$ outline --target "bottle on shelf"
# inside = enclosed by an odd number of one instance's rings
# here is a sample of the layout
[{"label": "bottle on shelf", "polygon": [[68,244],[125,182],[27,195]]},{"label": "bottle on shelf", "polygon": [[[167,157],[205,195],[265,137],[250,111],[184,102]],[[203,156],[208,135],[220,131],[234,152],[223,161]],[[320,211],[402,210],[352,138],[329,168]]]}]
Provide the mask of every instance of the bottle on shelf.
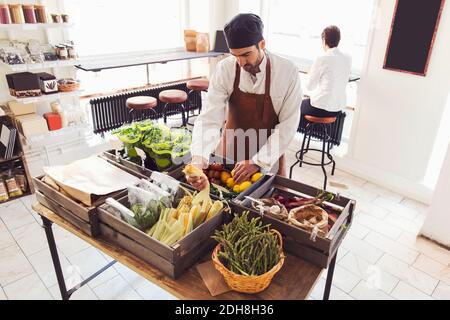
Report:
[{"label": "bottle on shelf", "polygon": [[10,4],[9,6],[13,25],[14,24],[23,24],[25,21],[22,6],[21,4]]},{"label": "bottle on shelf", "polygon": [[32,24],[36,24],[37,22],[34,5],[24,5],[26,4],[22,5],[23,12],[25,23]]},{"label": "bottle on shelf", "polygon": [[38,23],[44,23],[44,24],[48,23],[47,15],[46,11],[46,7],[43,5],[35,5],[34,7],[37,20]]},{"label": "bottle on shelf", "polygon": [[0,4],[0,24],[11,24],[12,22],[9,7],[7,4]]}]

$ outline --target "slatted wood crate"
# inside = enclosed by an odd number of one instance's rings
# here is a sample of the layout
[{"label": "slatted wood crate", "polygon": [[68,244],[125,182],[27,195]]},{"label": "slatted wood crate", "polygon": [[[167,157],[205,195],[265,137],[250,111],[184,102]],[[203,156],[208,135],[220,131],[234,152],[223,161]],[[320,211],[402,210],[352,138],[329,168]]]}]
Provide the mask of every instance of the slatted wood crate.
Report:
[{"label": "slatted wood crate", "polygon": [[[203,223],[175,244],[173,246],[169,246],[149,236],[140,230],[132,226],[108,211],[108,205],[105,204],[99,207],[98,212],[99,228],[101,236],[105,240],[121,247],[159,269],[172,278],[177,278],[182,275],[184,271],[194,265],[200,258],[213,249],[215,242],[211,237],[216,229],[220,229],[227,214],[224,210],[209,220]],[[129,208],[128,196],[125,196],[117,199],[120,203]]]},{"label": "slatted wood crate", "polygon": [[99,197],[93,204],[92,206],[88,206],[71,198],[56,190],[44,182],[42,181],[43,176],[33,178],[33,183],[36,190],[37,201],[74,225],[78,227],[89,235],[95,237],[99,235],[98,219],[97,218],[96,211],[97,207],[104,203],[109,196],[114,196],[119,197],[125,195],[127,191],[120,191],[111,195]]},{"label": "slatted wood crate", "polygon": [[[317,237],[313,240],[310,232],[267,215],[262,216],[265,223],[270,223],[272,227],[280,232],[284,238],[284,244],[286,251],[301,258],[309,261],[320,267],[327,268],[338,249],[341,243],[351,226],[356,203],[355,201],[344,197],[335,195],[335,198],[329,203],[343,210],[325,237]],[[285,197],[293,197],[298,196],[315,197],[320,190],[314,187],[278,176],[273,176],[250,194],[250,196],[255,199],[270,198],[276,195],[281,195]],[[249,199],[237,200],[232,202],[232,211],[242,212],[242,210],[249,210],[252,217],[260,216],[259,212],[253,208]]]}]

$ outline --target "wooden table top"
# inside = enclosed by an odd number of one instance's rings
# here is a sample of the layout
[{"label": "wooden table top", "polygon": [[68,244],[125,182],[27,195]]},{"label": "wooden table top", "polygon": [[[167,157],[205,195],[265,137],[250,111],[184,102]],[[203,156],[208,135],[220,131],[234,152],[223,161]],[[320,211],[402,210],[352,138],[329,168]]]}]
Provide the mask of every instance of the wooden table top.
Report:
[{"label": "wooden table top", "polygon": [[[33,205],[33,209],[40,215],[82,239],[109,256],[119,262],[131,269],[143,277],[167,291],[179,299],[192,300],[209,300],[213,299],[228,300],[302,300],[307,298],[318,280],[323,269],[303,260],[291,255],[287,254],[283,268],[275,275],[270,286],[263,292],[253,295],[230,292],[212,297],[202,279],[195,266],[191,267],[179,278],[174,280],[152,266],[128,252],[101,239],[91,237],[56,214],[52,211],[38,203]],[[211,259],[209,253],[203,260]]]}]

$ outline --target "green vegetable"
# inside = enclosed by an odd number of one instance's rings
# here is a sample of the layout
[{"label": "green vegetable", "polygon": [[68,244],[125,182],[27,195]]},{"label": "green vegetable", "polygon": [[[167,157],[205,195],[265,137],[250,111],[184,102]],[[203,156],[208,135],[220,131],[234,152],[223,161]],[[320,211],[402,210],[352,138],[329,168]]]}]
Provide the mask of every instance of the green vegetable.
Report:
[{"label": "green vegetable", "polygon": [[147,231],[149,229],[158,221],[159,217],[159,202],[155,200],[151,200],[146,208],[143,204],[135,204],[131,207],[131,211],[135,214],[134,218],[134,222],[133,226],[143,231]]},{"label": "green vegetable", "polygon": [[218,188],[213,185],[211,185],[210,192],[213,195],[220,198],[221,197],[223,197],[223,200],[230,201],[237,197],[239,194],[230,190],[225,191],[221,189],[222,192],[220,192]]},{"label": "green vegetable", "polygon": [[269,225],[263,225],[259,218],[248,219],[248,212],[244,212],[241,216],[236,215],[232,222],[223,226],[223,231],[216,231],[213,237],[221,246],[221,250],[218,254],[219,259],[229,270],[237,274],[246,275],[261,275],[266,273],[272,269],[280,260],[280,256],[278,238],[269,231]]},{"label": "green vegetable", "polygon": [[158,170],[162,171],[171,166],[175,159],[181,158],[188,154],[190,150],[192,138],[191,134],[188,130],[180,129],[172,129],[162,124],[154,123],[148,120],[135,123],[124,127],[112,132],[123,142],[129,156],[133,162],[140,163],[134,148],[138,147],[144,150],[149,158],[152,158],[156,164]]}]

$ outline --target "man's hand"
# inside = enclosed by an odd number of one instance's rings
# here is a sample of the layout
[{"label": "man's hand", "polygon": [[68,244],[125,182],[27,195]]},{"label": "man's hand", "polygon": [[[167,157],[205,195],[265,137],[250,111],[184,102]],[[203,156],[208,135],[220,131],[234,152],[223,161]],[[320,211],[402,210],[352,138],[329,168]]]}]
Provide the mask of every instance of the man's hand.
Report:
[{"label": "man's hand", "polygon": [[249,160],[239,162],[235,165],[234,172],[234,181],[238,184],[239,184],[245,181],[249,181],[251,178],[253,174],[257,173],[260,169],[254,162],[250,160]]},{"label": "man's hand", "polygon": [[[209,181],[206,175],[204,175],[200,177],[190,177],[186,176],[186,179],[189,184],[193,186],[196,190],[200,191],[204,189],[208,186],[209,182]],[[207,163],[203,158],[199,157],[193,157],[191,164],[192,165],[202,170],[207,166]]]}]

